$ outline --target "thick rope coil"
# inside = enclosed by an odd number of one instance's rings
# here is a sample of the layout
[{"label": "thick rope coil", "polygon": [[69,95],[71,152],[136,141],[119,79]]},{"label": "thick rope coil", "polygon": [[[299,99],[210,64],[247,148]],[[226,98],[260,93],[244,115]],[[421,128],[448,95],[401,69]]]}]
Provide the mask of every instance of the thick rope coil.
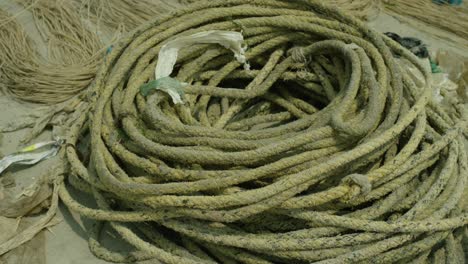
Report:
[{"label": "thick rope coil", "polygon": [[[447,252],[457,251],[465,235],[468,218],[466,207],[467,158],[465,144],[466,119],[459,106],[448,109],[431,102],[430,75],[414,56],[390,39],[376,32],[357,19],[312,0],[289,1],[275,0],[214,0],[202,1],[141,26],[123,38],[106,57],[88,94],[88,107],[70,128],[66,153],[71,172],[59,190],[60,198],[71,209],[98,222],[90,231],[89,247],[97,257],[116,262],[128,262],[154,258],[165,263],[354,263],[405,263],[443,256],[439,249],[445,247]],[[243,35],[249,48],[245,55],[252,68],[246,71],[233,57],[230,51],[215,45],[198,45],[181,51],[172,77],[186,83],[184,104],[175,106],[164,91],[155,91],[143,97],[139,87],[152,80],[160,48],[169,39],[210,30],[240,31],[239,25],[243,26]],[[107,224],[135,249],[130,252],[113,252],[100,245],[100,232]],[[425,76],[425,85],[417,86],[393,54],[397,54],[413,63]],[[92,195],[97,204],[95,208],[86,206],[69,193],[70,187]],[[446,254],[446,263],[453,263],[460,254]],[[300,47],[301,60],[292,57],[294,47]]]}]

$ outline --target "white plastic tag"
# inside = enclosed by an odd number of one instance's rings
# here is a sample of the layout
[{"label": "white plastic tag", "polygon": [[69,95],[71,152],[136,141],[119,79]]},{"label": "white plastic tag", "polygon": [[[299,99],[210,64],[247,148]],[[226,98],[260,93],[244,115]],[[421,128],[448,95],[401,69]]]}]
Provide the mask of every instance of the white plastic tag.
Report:
[{"label": "white plastic tag", "polygon": [[[170,76],[177,60],[179,50],[182,48],[191,46],[195,44],[218,44],[230,50],[234,53],[234,56],[239,63],[243,63],[245,68],[248,68],[248,64],[245,57],[245,47],[242,47],[244,40],[243,36],[240,32],[228,31],[213,30],[211,31],[200,32],[189,36],[178,37],[169,41],[163,45],[159,52],[157,64],[155,70],[155,80],[157,81],[163,78]],[[180,97],[180,93],[176,92],[172,92],[166,87],[164,90],[169,94],[175,103],[182,103],[182,99]],[[185,83],[180,83],[180,87],[186,85]]]},{"label": "white plastic tag", "polygon": [[163,45],[159,52],[158,61],[155,71],[155,78],[156,80],[160,78],[169,76],[172,72],[177,59],[178,53],[181,48],[187,47],[196,44],[219,44],[233,52],[236,59],[241,63],[246,63],[245,52],[245,48],[242,47],[244,39],[242,33],[231,31],[227,31],[213,30],[209,31],[201,32],[188,36],[176,38],[169,41]]},{"label": "white plastic tag", "polygon": [[[0,160],[0,174],[11,165],[14,164],[32,165],[37,163],[45,159],[56,155],[60,147],[63,142],[62,140],[58,140],[54,141],[50,141],[37,143],[26,147],[17,152],[6,156]],[[40,149],[43,151],[36,151]]]}]

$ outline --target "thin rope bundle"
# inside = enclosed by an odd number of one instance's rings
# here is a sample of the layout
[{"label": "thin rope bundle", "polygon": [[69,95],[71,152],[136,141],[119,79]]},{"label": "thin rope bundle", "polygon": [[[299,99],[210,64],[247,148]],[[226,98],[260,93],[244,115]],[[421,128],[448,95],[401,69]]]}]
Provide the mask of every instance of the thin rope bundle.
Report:
[{"label": "thin rope bundle", "polygon": [[89,19],[94,22],[95,25],[102,30],[110,30],[112,33],[119,29],[126,32],[131,30],[151,19],[162,14],[167,13],[180,7],[182,5],[178,1],[156,0],[74,0],[81,16]]},{"label": "thin rope bundle", "polygon": [[35,42],[25,32],[22,26],[7,13],[2,10],[0,15],[3,20],[10,21],[0,28],[4,32],[1,43],[2,49],[0,56],[2,63],[0,82],[7,88],[7,92],[15,97],[25,101],[44,104],[56,104],[70,99],[89,86],[97,71],[97,67],[105,50],[97,34],[82,21],[78,13],[74,11],[72,2],[62,0],[46,1],[18,0],[19,4],[23,5],[31,14],[42,39],[46,43],[47,49],[46,54],[41,54],[35,46]]},{"label": "thin rope bundle", "polygon": [[[359,263],[425,262],[428,258],[442,259],[448,263],[464,260],[461,240],[466,239],[468,218],[466,203],[467,159],[463,133],[467,128],[462,106],[453,101],[452,109],[444,109],[431,101],[430,75],[416,57],[390,39],[369,28],[359,20],[316,1],[245,0],[202,1],[141,26],[120,40],[106,57],[88,94],[88,108],[70,128],[66,153],[71,172],[59,188],[60,199],[72,210],[98,222],[90,231],[89,248],[98,257],[115,263],[154,259],[167,263]],[[170,39],[208,30],[242,31],[248,49],[245,55],[252,68],[246,71],[229,50],[215,45],[199,45],[181,51],[173,78],[186,83],[184,105],[173,105],[171,100],[163,91],[155,91],[144,98],[139,88],[152,79],[161,46]],[[136,249],[126,253],[110,251],[100,244],[100,232],[107,224]],[[426,84],[418,86],[392,55],[398,54],[412,62],[425,76]],[[92,195],[98,208],[87,207],[68,192],[72,187]]]}]

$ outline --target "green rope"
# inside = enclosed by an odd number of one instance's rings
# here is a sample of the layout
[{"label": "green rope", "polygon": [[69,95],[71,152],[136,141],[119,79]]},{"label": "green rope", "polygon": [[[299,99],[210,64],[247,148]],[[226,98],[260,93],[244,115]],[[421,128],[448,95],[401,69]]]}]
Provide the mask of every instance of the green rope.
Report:
[{"label": "green rope", "polygon": [[[430,74],[414,55],[390,39],[374,31],[358,20],[317,1],[246,0],[201,1],[138,28],[115,44],[102,65],[88,96],[88,108],[70,129],[66,153],[71,172],[59,190],[60,198],[69,208],[83,216],[98,221],[90,231],[90,249],[98,257],[115,263],[154,259],[167,263],[347,263],[362,262],[375,263],[412,262],[423,263],[432,258],[454,261],[464,256],[460,244],[465,238],[468,216],[464,199],[467,177],[467,159],[465,145],[466,120],[458,105],[446,110],[431,101]],[[228,51],[217,45],[198,45],[180,52],[173,77],[175,82],[189,84],[182,87],[184,104],[173,104],[170,96],[160,89],[153,76],[160,47],[169,39],[209,30],[242,30],[248,49],[245,55],[252,69],[244,70]],[[100,244],[100,233],[105,224],[114,229],[135,250],[127,253],[109,251]],[[425,76],[426,86],[418,87],[392,54],[398,54],[413,63]],[[90,208],[77,201],[68,191],[72,187],[93,196],[98,208]],[[89,155],[77,151],[89,134],[91,141],[88,148]]]}]

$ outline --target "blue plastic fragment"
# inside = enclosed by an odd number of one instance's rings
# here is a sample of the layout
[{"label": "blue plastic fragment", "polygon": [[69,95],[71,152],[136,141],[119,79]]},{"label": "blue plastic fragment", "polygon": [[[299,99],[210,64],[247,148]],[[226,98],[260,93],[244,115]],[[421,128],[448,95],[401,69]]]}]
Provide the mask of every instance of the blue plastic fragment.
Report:
[{"label": "blue plastic fragment", "polygon": [[433,3],[440,4],[446,4],[457,5],[461,5],[463,1],[464,0],[433,0]]},{"label": "blue plastic fragment", "polygon": [[107,54],[108,54],[112,51],[113,45],[111,45],[107,48],[106,53]]}]

